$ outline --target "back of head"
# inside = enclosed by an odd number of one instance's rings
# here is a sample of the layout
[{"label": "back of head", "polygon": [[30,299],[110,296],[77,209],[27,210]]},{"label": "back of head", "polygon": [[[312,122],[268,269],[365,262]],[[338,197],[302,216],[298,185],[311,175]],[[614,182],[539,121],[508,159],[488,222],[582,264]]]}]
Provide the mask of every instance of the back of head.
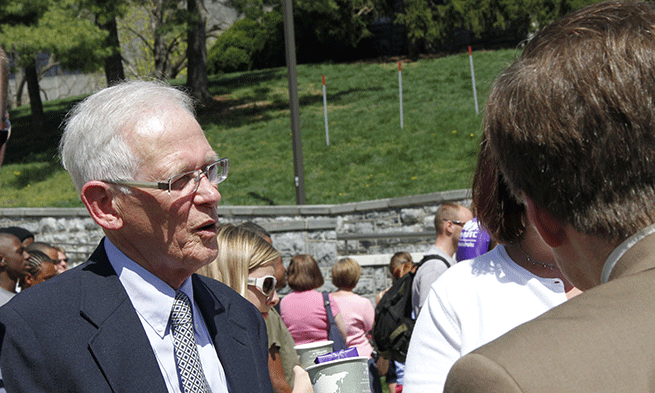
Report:
[{"label": "back of head", "polygon": [[209,265],[200,269],[198,273],[219,280],[244,296],[247,288],[247,279],[249,271],[274,261],[280,256],[279,252],[273,248],[271,244],[267,242],[253,232],[242,227],[236,227],[230,224],[219,225],[217,234],[218,246],[218,254],[216,260]]},{"label": "back of head", "polygon": [[132,180],[142,161],[129,147],[125,140],[126,134],[134,129],[138,122],[150,115],[163,111],[165,105],[174,105],[193,114],[192,99],[181,91],[161,82],[147,81],[134,81],[120,83],[92,95],[76,105],[69,113],[65,121],[65,126],[59,148],[64,168],[68,171],[78,192],[87,181],[109,179]]},{"label": "back of head", "polygon": [[652,163],[655,146],[655,15],[652,4],[611,1],[588,6],[549,25],[529,42],[518,61],[501,74],[493,86],[486,108],[484,132],[489,140],[493,154],[499,159],[502,172],[514,194],[520,198],[523,192],[556,218],[571,225],[576,231],[616,242],[655,222],[655,167]]},{"label": "back of head", "polygon": [[396,252],[392,257],[389,264],[389,270],[392,276],[396,277],[398,269],[400,269],[402,265],[407,264],[413,267],[413,259],[409,253],[404,251],[400,252]]},{"label": "back of head", "polygon": [[331,273],[333,285],[339,289],[352,290],[357,284],[361,274],[361,267],[353,258],[344,258],[339,260],[333,265]]},{"label": "back of head", "polygon": [[288,279],[288,284],[291,289],[295,291],[305,291],[315,289],[321,287],[324,283],[324,279],[317,262],[311,255],[303,254],[299,254],[292,258],[287,269]]}]

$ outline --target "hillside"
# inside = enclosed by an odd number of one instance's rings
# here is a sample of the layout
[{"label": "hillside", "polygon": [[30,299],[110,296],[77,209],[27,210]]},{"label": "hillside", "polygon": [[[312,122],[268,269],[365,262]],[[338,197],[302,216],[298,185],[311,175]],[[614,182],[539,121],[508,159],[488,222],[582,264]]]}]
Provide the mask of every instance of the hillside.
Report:
[{"label": "hillside", "polygon": [[[469,187],[478,148],[482,114],[475,114],[468,53],[402,63],[404,127],[400,128],[398,62],[378,63],[299,65],[298,74],[306,195],[307,204],[340,203],[417,194]],[[198,109],[199,120],[212,144],[221,157],[229,157],[231,162],[229,179],[219,187],[226,205],[296,204],[293,179],[293,158],[287,92],[286,68],[264,70],[210,77],[210,89],[215,96],[214,104]],[[45,103],[52,132],[43,138],[25,137],[29,126],[29,108],[19,108],[10,112],[14,129],[8,148],[7,163],[0,171],[0,207],[81,206],[72,184],[58,162],[55,149],[59,133],[57,126],[70,106],[79,98],[72,99]],[[493,78],[517,55],[514,49],[473,53],[480,111]],[[326,76],[330,146],[326,145],[321,75]]]}]

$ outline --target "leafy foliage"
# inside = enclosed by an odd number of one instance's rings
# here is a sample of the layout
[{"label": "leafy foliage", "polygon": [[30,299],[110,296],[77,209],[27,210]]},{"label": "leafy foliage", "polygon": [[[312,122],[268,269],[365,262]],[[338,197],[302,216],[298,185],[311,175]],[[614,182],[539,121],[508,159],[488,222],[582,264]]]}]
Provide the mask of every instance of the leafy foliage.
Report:
[{"label": "leafy foliage", "polygon": [[208,54],[208,72],[212,74],[242,71],[279,66],[284,65],[283,18],[280,13],[274,11],[266,14],[261,18],[261,22],[246,18],[239,20],[229,29],[218,37]]},{"label": "leafy foliage", "polygon": [[102,64],[103,57],[108,54],[108,50],[101,45],[106,36],[106,32],[100,30],[95,24],[89,13],[79,9],[73,0],[62,1],[50,0],[16,0],[3,10],[0,18],[4,23],[0,24],[0,45],[5,48],[19,65],[24,66],[33,61],[35,56],[40,53],[48,53],[64,67],[70,69],[76,69],[86,72],[97,70]]},{"label": "leafy foliage", "polygon": [[426,0],[404,0],[404,9],[396,12],[395,21],[404,25],[409,42],[411,54],[434,52],[444,49],[452,49],[471,44],[476,41],[492,46],[496,41],[503,40],[515,43],[525,38],[529,33],[571,11],[600,0]]}]

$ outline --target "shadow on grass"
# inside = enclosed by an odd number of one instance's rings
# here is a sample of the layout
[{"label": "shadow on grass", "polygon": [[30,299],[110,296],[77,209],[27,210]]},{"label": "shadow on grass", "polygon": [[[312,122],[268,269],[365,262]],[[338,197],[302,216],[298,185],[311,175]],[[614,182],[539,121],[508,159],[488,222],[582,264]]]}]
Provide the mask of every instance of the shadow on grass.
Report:
[{"label": "shadow on grass", "polygon": [[[236,127],[262,121],[267,121],[278,116],[280,111],[289,110],[289,101],[266,97],[271,93],[271,88],[265,85],[269,81],[287,79],[286,68],[277,68],[225,76],[215,76],[210,79],[209,86],[211,93],[219,96],[229,94],[234,88],[253,87],[253,94],[236,100],[220,97],[198,108],[197,112],[201,123],[218,123]],[[23,106],[9,111],[12,124],[12,134],[5,153],[4,163],[24,163],[36,161],[49,162],[56,166],[60,165],[57,156],[57,150],[61,135],[60,127],[68,111],[84,97],[80,96],[66,99],[44,102],[45,121],[44,132],[38,134],[33,131],[29,106]],[[384,90],[378,87],[373,88],[351,89],[328,94],[327,99],[332,104],[342,104],[350,94]],[[322,104],[322,94],[302,94],[299,98],[300,107]]]},{"label": "shadow on grass", "polygon": [[32,118],[29,106],[16,108],[10,111],[10,116],[12,127],[12,133],[6,149],[4,163],[24,163],[36,161],[43,161],[50,162],[59,166],[57,155],[57,150],[61,135],[60,126],[67,113],[82,97],[74,97],[69,99],[55,100],[44,103],[44,114],[45,120],[43,133],[34,132],[32,125]]},{"label": "shadow on grass", "polygon": [[[237,127],[261,121],[268,121],[272,119],[275,113],[289,109],[289,102],[277,99],[266,101],[266,93],[271,89],[264,87],[254,89],[255,95],[249,96],[234,100],[227,98],[216,99],[212,102],[206,104],[198,109],[197,113],[201,123],[217,123],[229,125],[231,127]],[[329,94],[327,94],[327,101],[331,104],[342,104],[347,100],[347,96],[356,93],[380,91],[385,90],[380,87],[373,87],[371,88],[351,89]],[[300,107],[311,106],[323,103],[323,95],[319,93],[317,94],[304,94],[299,96],[299,103]]]},{"label": "shadow on grass", "polygon": [[226,94],[233,90],[235,87],[244,88],[258,85],[262,83],[277,80],[286,79],[286,71],[283,69],[268,69],[266,70],[246,72],[233,76],[216,76],[211,78],[208,85],[210,91],[214,94]]},{"label": "shadow on grass", "polygon": [[53,176],[57,171],[61,170],[60,163],[56,160],[52,161],[43,166],[40,166],[36,168],[32,168],[24,169],[9,182],[9,185],[15,188],[20,189],[27,187],[29,184],[44,181]]}]

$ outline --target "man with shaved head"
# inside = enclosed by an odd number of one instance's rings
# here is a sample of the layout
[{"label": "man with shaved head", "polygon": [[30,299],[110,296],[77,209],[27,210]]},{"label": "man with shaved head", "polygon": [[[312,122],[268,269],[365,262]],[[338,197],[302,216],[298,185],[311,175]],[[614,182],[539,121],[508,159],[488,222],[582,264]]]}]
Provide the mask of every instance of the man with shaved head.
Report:
[{"label": "man with shaved head", "polygon": [[434,244],[425,255],[423,262],[417,271],[414,279],[412,283],[412,303],[415,316],[417,316],[429,293],[431,285],[436,281],[439,276],[445,272],[447,268],[453,265],[457,262],[454,257],[462,230],[465,223],[473,218],[472,212],[466,207],[458,203],[446,202],[440,206],[435,215],[434,221],[436,233],[436,239]]},{"label": "man with shaved head", "polygon": [[0,305],[7,303],[16,293],[16,288],[17,282],[28,274],[27,261],[30,256],[26,251],[18,237],[8,233],[0,233]]}]

